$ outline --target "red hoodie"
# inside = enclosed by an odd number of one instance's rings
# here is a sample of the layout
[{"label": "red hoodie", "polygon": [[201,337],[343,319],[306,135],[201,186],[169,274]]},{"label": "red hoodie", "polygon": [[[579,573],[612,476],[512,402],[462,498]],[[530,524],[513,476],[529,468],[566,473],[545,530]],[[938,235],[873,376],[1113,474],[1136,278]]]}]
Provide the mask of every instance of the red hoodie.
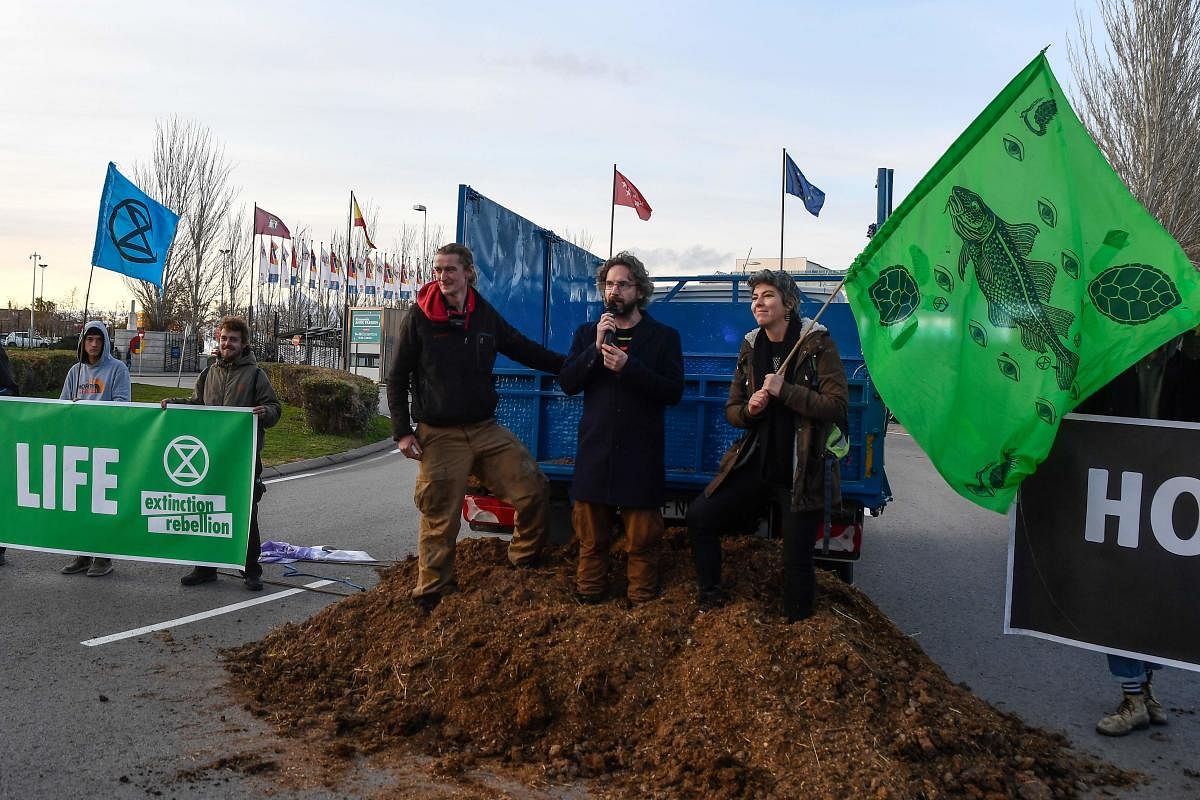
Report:
[{"label": "red hoodie", "polygon": [[416,303],[430,321],[437,323],[447,323],[453,319],[461,319],[464,329],[468,328],[470,315],[474,311],[476,303],[476,294],[473,288],[468,287],[465,303],[465,310],[461,312],[449,309],[437,281],[431,281],[418,289]]}]

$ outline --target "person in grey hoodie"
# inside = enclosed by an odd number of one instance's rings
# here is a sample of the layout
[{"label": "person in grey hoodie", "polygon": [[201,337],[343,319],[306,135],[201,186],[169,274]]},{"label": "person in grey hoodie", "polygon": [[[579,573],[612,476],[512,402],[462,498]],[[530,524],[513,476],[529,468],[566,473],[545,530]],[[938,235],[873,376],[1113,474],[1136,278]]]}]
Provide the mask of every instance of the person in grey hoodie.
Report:
[{"label": "person in grey hoodie", "polygon": [[[106,401],[129,402],[131,398],[131,383],[128,369],[122,361],[112,356],[107,328],[104,323],[95,319],[86,324],[80,336],[78,348],[79,360],[69,370],[59,399],[75,401]],[[86,573],[88,577],[99,577],[111,573],[113,569],[111,559],[80,554],[60,570],[62,574]]]}]

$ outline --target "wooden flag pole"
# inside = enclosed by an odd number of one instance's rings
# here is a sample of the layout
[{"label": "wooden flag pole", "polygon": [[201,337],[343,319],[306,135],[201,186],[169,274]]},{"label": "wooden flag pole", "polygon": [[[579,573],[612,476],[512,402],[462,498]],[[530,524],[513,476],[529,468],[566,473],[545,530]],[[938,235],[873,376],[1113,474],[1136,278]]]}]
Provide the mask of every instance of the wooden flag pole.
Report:
[{"label": "wooden flag pole", "polygon": [[824,303],[812,319],[812,324],[807,331],[802,331],[800,336],[797,342],[776,371],[776,374],[783,374],[786,370],[789,364],[799,351],[801,346],[811,332],[816,329],[816,324],[827,308],[844,286],[846,278],[843,278]]}]

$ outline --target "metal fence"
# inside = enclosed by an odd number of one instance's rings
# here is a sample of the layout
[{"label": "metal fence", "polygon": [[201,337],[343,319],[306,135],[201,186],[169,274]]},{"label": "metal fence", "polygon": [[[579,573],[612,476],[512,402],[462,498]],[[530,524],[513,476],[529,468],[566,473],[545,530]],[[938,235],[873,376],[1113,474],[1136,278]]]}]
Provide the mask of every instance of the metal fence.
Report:
[{"label": "metal fence", "polygon": [[199,372],[207,362],[206,354],[202,353],[203,343],[190,336],[186,337],[183,333],[166,332],[163,350],[163,371],[168,373],[179,372],[182,359],[182,372]]},{"label": "metal fence", "polygon": [[327,328],[314,328],[286,331],[280,331],[278,335],[258,333],[252,337],[252,344],[256,357],[260,361],[311,365],[339,369],[343,368],[341,353],[341,335],[339,330]]}]

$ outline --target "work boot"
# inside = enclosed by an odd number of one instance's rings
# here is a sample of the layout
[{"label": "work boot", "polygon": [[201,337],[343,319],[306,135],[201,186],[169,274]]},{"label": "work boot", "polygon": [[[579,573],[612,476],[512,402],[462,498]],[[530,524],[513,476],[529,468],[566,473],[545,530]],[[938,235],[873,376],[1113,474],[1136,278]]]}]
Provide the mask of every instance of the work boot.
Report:
[{"label": "work boot", "polygon": [[67,575],[83,573],[89,569],[93,558],[89,556],[77,556],[60,570],[61,574]]},{"label": "work boot", "polygon": [[209,582],[213,582],[217,580],[217,571],[214,567],[196,566],[190,572],[180,578],[180,583],[185,586],[194,586]]},{"label": "work boot", "polygon": [[94,557],[91,561],[91,567],[86,571],[86,576],[91,577],[98,577],[107,575],[113,571],[112,561],[108,558]]},{"label": "work boot", "polygon": [[720,586],[699,590],[697,599],[698,610],[701,614],[723,607],[729,603],[731,599],[730,595]]},{"label": "work boot", "polygon": [[414,604],[420,608],[425,614],[431,613],[440,603],[442,599],[442,595],[436,592],[427,594],[417,595],[411,598]]},{"label": "work boot", "polygon": [[1096,724],[1096,731],[1107,736],[1124,736],[1135,730],[1141,730],[1149,727],[1150,720],[1145,701],[1142,694],[1125,694],[1120,706],[1115,712],[1104,717]]},{"label": "work boot", "polygon": [[1152,682],[1148,680],[1142,684],[1142,696],[1148,715],[1150,723],[1154,725],[1164,725],[1168,724],[1168,720],[1167,713],[1157,699],[1153,691]]}]

